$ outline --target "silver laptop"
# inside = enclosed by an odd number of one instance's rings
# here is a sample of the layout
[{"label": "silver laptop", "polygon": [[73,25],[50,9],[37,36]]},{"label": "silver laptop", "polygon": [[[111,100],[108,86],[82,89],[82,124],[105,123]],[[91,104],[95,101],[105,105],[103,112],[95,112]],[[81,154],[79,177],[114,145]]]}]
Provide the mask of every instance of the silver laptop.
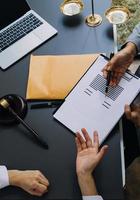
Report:
[{"label": "silver laptop", "polygon": [[7,68],[26,54],[57,33],[57,30],[54,28],[49,24],[34,11],[30,9],[29,5],[27,4],[26,0],[4,0],[1,2],[0,11],[0,66],[3,70]]}]

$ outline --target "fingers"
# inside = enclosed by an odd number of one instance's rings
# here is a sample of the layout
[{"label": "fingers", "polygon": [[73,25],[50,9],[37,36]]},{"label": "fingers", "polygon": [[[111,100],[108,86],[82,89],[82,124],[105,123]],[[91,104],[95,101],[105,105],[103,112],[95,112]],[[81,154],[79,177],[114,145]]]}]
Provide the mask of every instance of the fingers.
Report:
[{"label": "fingers", "polygon": [[121,60],[122,54],[121,52],[121,54],[119,53],[115,55],[112,58],[103,69],[102,71],[103,73],[104,78],[108,79],[107,78],[108,74],[108,71],[112,71],[113,72],[112,75],[110,83],[110,86],[114,86],[118,85],[118,84],[120,81],[122,77],[127,69],[129,65],[128,59],[125,58],[123,61],[123,57]]},{"label": "fingers", "polygon": [[47,187],[49,186],[49,182],[47,178],[38,170],[34,170],[36,171],[33,171],[35,180],[39,183],[40,183]]},{"label": "fingers", "polygon": [[32,171],[28,170],[30,171],[23,171],[23,176],[22,183],[23,181],[22,188],[28,192],[33,195],[40,196],[42,196],[44,193],[48,191],[49,182],[47,178],[38,170],[30,170]]},{"label": "fingers", "polygon": [[34,185],[33,189],[32,187],[30,192],[32,195],[41,196],[47,191],[47,187],[44,185],[37,182],[34,184]]},{"label": "fingers", "polygon": [[138,106],[133,106],[132,110],[131,107],[129,105],[125,105],[125,108],[124,108],[127,119],[132,121],[136,126],[140,126],[140,107]]},{"label": "fingers", "polygon": [[104,78],[107,79],[108,70],[107,65],[102,69],[102,70]]},{"label": "fingers", "polygon": [[76,142],[77,152],[80,152],[82,149],[82,147],[78,137],[76,137],[75,140]]},{"label": "fingers", "polygon": [[85,140],[79,132],[77,132],[77,137],[81,146],[82,150],[87,148],[87,145]]},{"label": "fingers", "polygon": [[92,140],[89,135],[85,128],[82,128],[81,130],[86,141],[86,142],[87,147],[92,147],[93,145],[92,144]]},{"label": "fingers", "polygon": [[[112,73],[110,81],[110,86],[114,86],[113,87],[117,85],[118,85],[118,84],[120,81],[125,72],[121,71],[123,72],[117,71],[112,71]],[[104,70],[103,73],[104,78],[108,79],[107,78],[109,70],[107,69],[108,70]]]},{"label": "fingers", "polygon": [[79,152],[84,149],[89,148],[93,146],[92,141],[92,140],[89,135],[85,128],[82,128],[81,130],[84,137],[83,139],[82,135],[78,132],[77,131],[77,136],[76,141],[77,151]]},{"label": "fingers", "polygon": [[26,191],[28,192],[32,195],[37,196],[42,196],[43,194],[33,190],[34,191]]},{"label": "fingers", "polygon": [[104,145],[100,150],[98,153],[98,162],[102,159],[108,149],[108,146],[106,145]]},{"label": "fingers", "polygon": [[38,193],[43,194],[47,191],[47,187],[45,185],[38,183],[36,184],[36,188],[33,189],[33,190]]},{"label": "fingers", "polygon": [[98,152],[99,144],[98,132],[96,131],[94,131],[93,137],[93,141],[94,141],[93,145],[97,150]]},{"label": "fingers", "polygon": [[132,111],[134,112],[131,112],[131,118],[135,123],[138,119],[138,113],[136,111]]},{"label": "fingers", "polygon": [[99,147],[99,143],[98,132],[96,131],[94,131],[94,134],[93,139],[94,143],[93,145],[92,140],[89,135],[85,128],[82,128],[81,130],[83,134],[84,138],[82,136],[79,132],[77,132],[77,136],[76,140],[77,150],[80,151],[83,149],[91,147],[93,147],[94,144],[94,147],[98,148]]},{"label": "fingers", "polygon": [[[120,78],[118,74],[117,74],[113,71],[111,72],[113,72],[111,76],[109,85],[112,86],[116,86],[118,83],[119,82],[118,79],[120,80]],[[107,67],[107,66],[102,70],[104,78],[107,79],[108,75],[109,70],[110,71]]]},{"label": "fingers", "polygon": [[83,139],[82,135],[78,132],[77,133],[76,141],[77,151],[79,152],[83,150],[84,149],[88,148],[95,147],[98,152],[99,145],[99,143],[98,132],[96,131],[94,131],[93,139],[93,143],[92,140],[89,135],[86,129],[84,128],[81,129],[81,130],[84,137]]},{"label": "fingers", "polygon": [[94,131],[93,136],[93,144],[92,141],[88,133],[85,128],[83,128],[81,129],[84,137],[84,139],[78,131],[77,134],[76,141],[77,151],[80,152],[85,149],[88,148],[86,149],[90,148],[94,148],[95,151],[93,151],[97,153],[95,154],[98,154],[98,161],[100,161],[106,152],[106,151],[108,148],[108,146],[106,145],[101,148],[99,152],[98,153],[99,147],[99,141],[98,132],[96,131]]},{"label": "fingers", "polygon": [[47,187],[49,186],[49,184],[48,180],[44,179],[45,178],[40,177],[39,182],[40,183]]},{"label": "fingers", "polygon": [[131,109],[129,105],[125,105],[125,108],[124,108],[127,119],[131,120]]},{"label": "fingers", "polygon": [[137,120],[138,116],[138,113],[136,111],[132,111],[130,106],[129,105],[125,105],[125,112],[127,119],[134,121]]},{"label": "fingers", "polygon": [[40,174],[39,182],[48,187],[49,186],[49,182],[47,178],[40,172],[39,176]]}]

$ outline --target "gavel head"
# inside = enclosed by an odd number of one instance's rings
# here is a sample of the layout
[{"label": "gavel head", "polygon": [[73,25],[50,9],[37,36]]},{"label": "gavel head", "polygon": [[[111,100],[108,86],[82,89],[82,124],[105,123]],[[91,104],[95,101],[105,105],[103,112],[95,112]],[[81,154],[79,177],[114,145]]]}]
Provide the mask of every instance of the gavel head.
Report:
[{"label": "gavel head", "polygon": [[22,97],[18,95],[14,94],[9,94],[7,95],[6,95],[0,98],[0,124],[7,124],[5,125],[11,124],[18,123],[17,119],[10,113],[8,108],[11,107],[23,120],[27,113],[27,101]]},{"label": "gavel head", "polygon": [[9,107],[9,104],[7,100],[3,98],[0,100],[0,106],[1,106],[6,109]]}]

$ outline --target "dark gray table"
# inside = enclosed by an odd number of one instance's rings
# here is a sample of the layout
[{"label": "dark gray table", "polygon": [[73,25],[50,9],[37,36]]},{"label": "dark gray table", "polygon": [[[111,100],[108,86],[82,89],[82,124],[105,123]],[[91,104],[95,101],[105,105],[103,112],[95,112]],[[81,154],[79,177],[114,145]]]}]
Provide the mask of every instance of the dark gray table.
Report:
[{"label": "dark gray table", "polygon": [[[28,113],[25,119],[48,142],[49,150],[45,150],[28,137],[26,131],[21,125],[15,126],[9,126],[5,127],[0,125],[0,164],[4,164],[10,169],[39,169],[47,176],[50,181],[49,193],[40,198],[34,197],[29,195],[24,191],[17,188],[10,187],[0,190],[0,200],[8,200],[51,199],[80,199],[81,196],[77,181],[75,170],[76,147],[73,134],[54,120],[52,115],[55,109],[46,109],[30,110],[30,102]],[[89,0],[84,1],[84,11],[79,15],[75,17],[68,17],[64,16],[60,13],[59,6],[62,0],[28,0],[32,8],[51,24],[58,30],[58,35],[48,41],[32,52],[34,55],[51,54],[78,54],[85,53],[108,52],[112,51],[113,48],[112,31],[111,27],[105,18],[104,13],[109,6],[110,1],[95,1],[95,11],[103,16],[103,21],[101,25],[95,28],[88,27],[84,22],[84,17],[91,13],[91,1]],[[120,155],[120,137],[116,128],[104,142],[110,146],[108,152],[96,170],[95,175],[98,189],[105,199],[112,200],[118,200],[123,199],[122,190],[121,160]],[[5,72],[0,71],[0,96],[10,93],[18,94],[25,97],[29,66],[30,54],[29,54],[15,64]]]}]

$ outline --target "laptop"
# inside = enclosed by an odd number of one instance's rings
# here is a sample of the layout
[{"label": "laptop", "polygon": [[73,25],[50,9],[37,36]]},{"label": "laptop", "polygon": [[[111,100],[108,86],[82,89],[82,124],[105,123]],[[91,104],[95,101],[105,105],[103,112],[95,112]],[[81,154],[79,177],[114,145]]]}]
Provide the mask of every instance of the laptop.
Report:
[{"label": "laptop", "polygon": [[4,70],[6,69],[25,55],[32,50],[38,46],[57,33],[57,30],[48,23],[34,11],[32,10],[26,1],[27,0],[3,0],[2,2],[1,0],[0,11],[0,67]]}]

